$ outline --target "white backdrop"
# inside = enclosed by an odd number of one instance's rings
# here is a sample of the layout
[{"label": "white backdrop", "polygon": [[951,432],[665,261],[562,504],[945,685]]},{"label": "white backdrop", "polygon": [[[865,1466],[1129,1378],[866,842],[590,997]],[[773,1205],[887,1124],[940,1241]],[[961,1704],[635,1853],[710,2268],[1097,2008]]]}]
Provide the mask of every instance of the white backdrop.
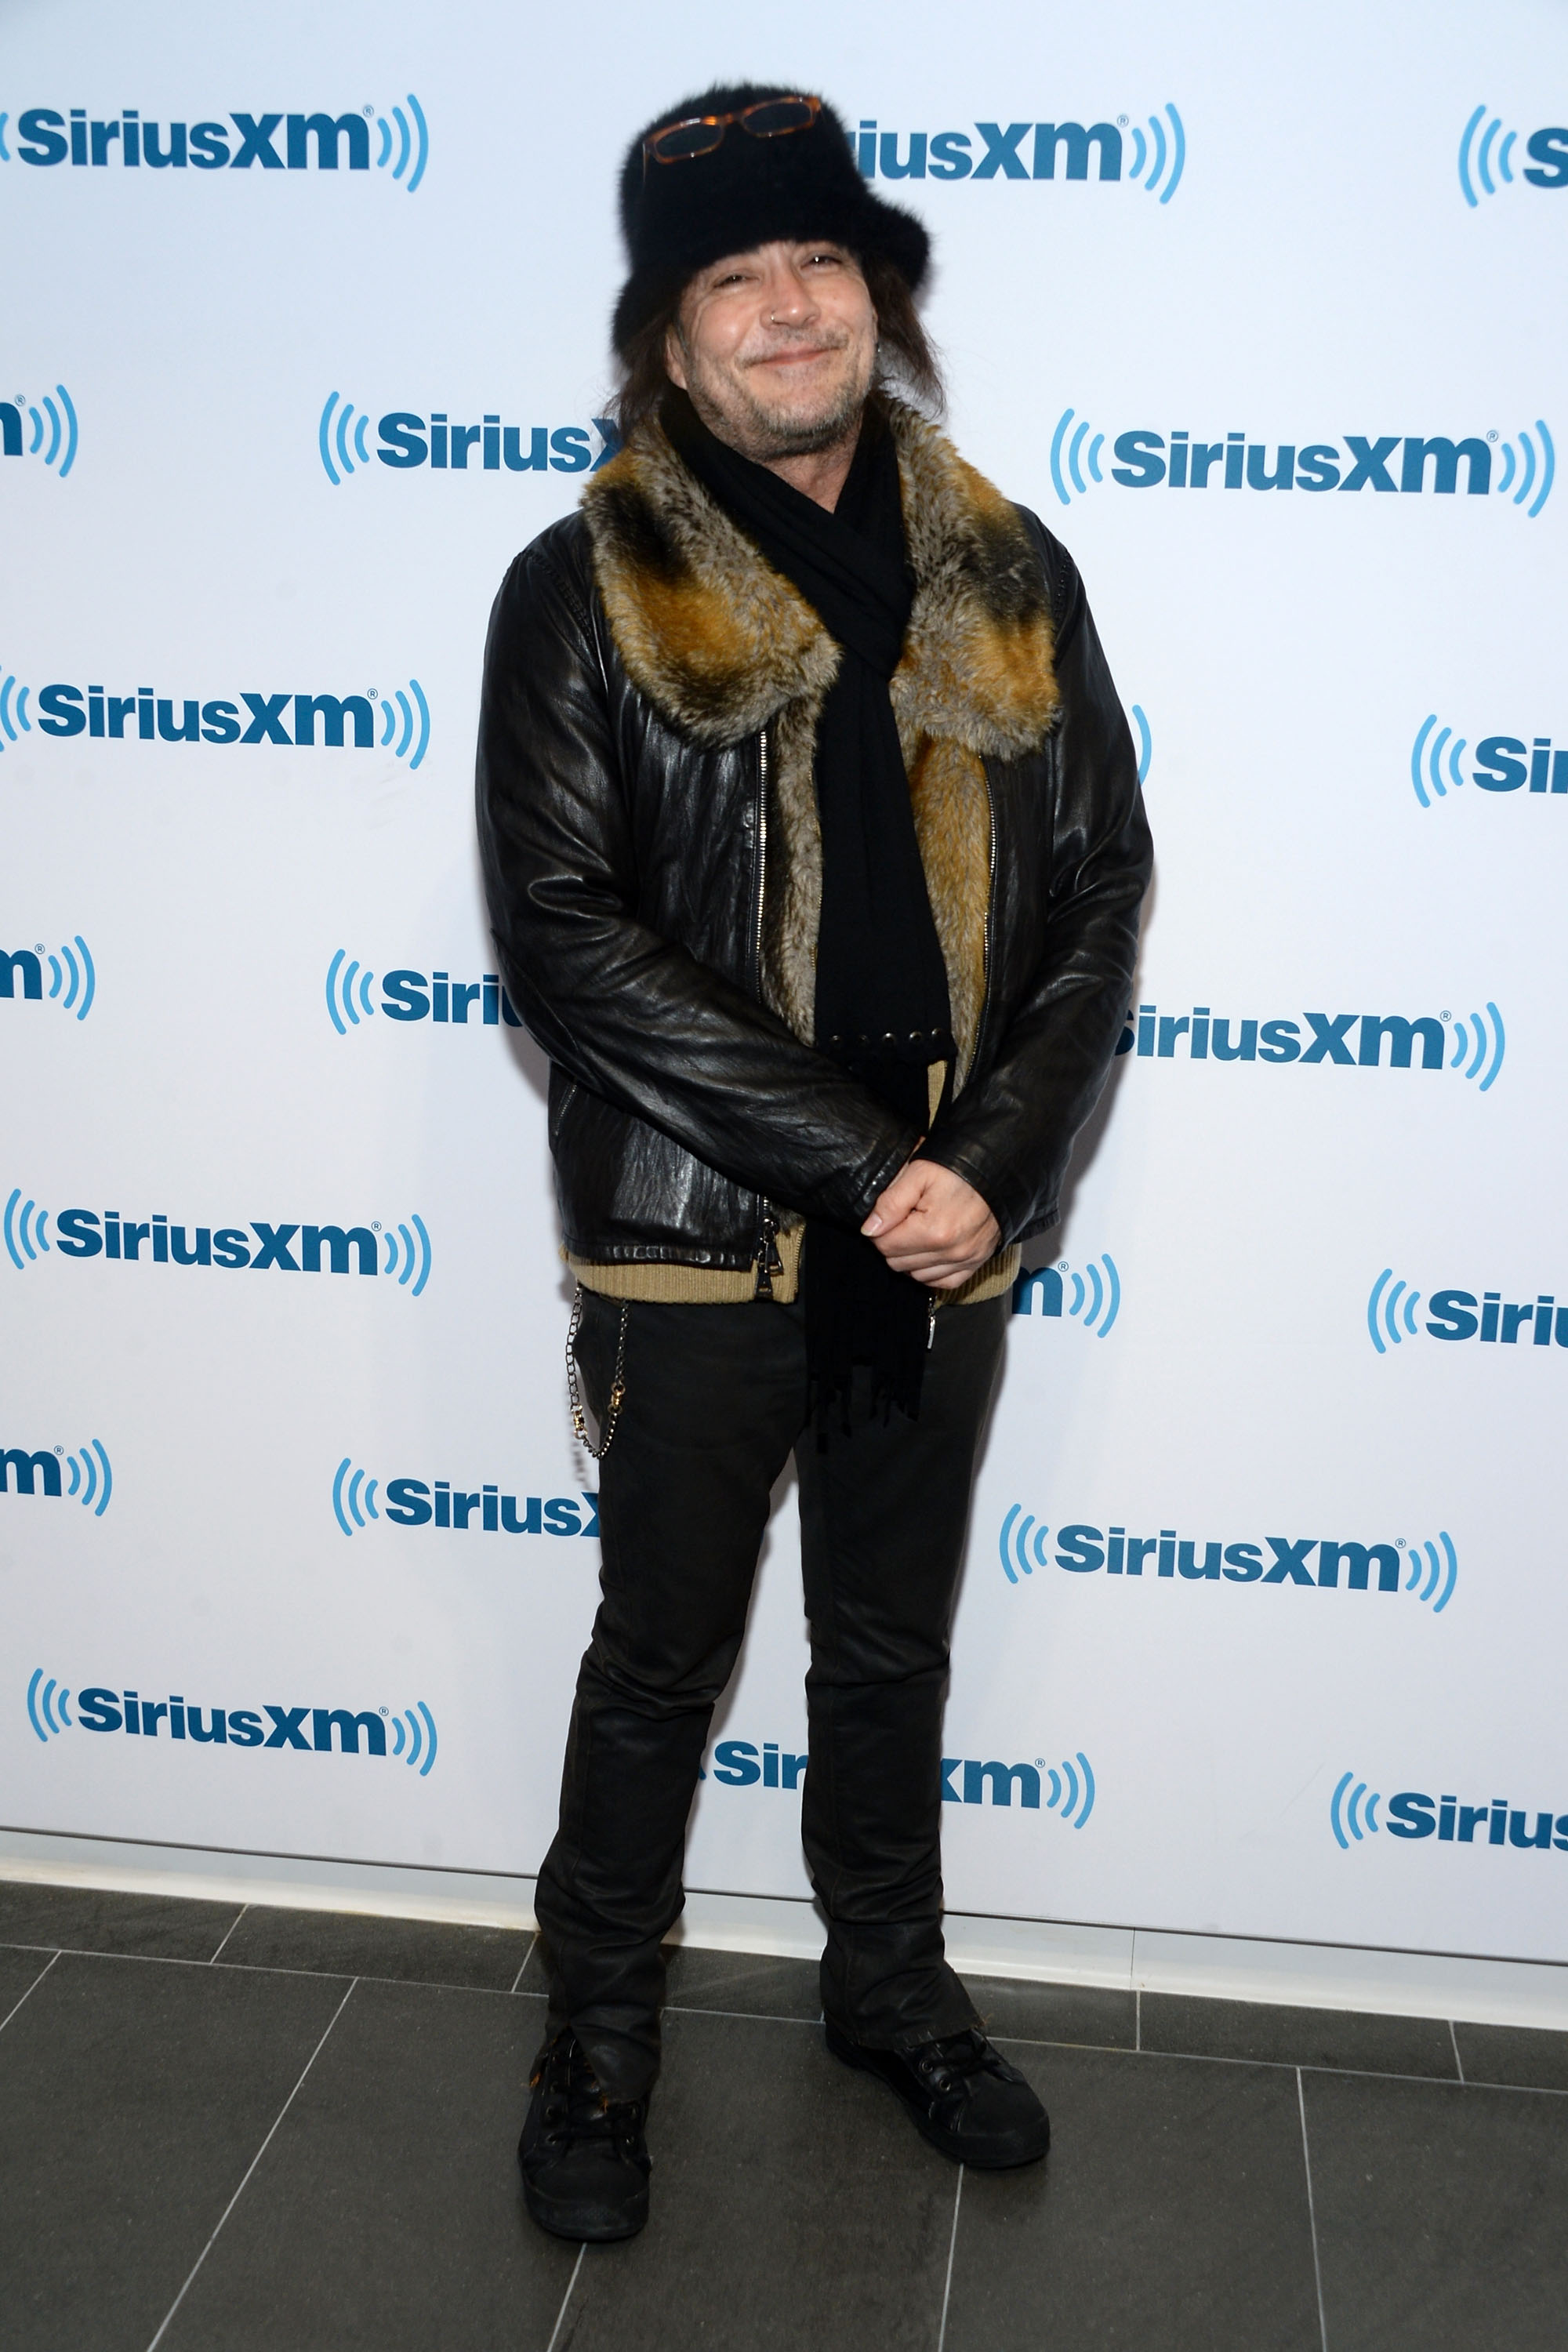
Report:
[{"label": "white backdrop", "polygon": [[[827,92],[931,225],[955,438],[1059,531],[1079,559],[1146,757],[1160,867],[1126,1051],[1020,1313],[977,1497],[948,1720],[948,1899],[965,1911],[1568,1959],[1560,1426],[1568,1365],[1559,908],[1568,829],[1568,709],[1561,676],[1562,234],[1568,210],[1568,27],[1556,5],[1097,6],[861,11],[805,1],[764,38],[712,5],[571,16],[486,4],[208,7],[10,0],[0,33],[0,189],[7,260],[0,407],[6,554],[0,641],[0,1025],[5,1067],[0,1235],[4,1821],[29,1831],[529,1874],[549,1837],[571,1682],[596,1597],[592,1470],[570,1447],[539,1057],[502,1016],[471,847],[471,756],[485,614],[504,566],[603,457],[616,159],[652,108],[717,76],[780,76]],[[717,1890],[803,1893],[790,1757],[805,1749],[797,1546],[785,1495],[692,1829],[690,1882]]]}]

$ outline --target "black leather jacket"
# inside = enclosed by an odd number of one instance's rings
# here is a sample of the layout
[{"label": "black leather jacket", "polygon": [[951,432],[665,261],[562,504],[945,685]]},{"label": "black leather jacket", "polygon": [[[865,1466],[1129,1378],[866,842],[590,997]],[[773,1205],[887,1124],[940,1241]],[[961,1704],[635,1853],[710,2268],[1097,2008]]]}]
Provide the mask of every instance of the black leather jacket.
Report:
[{"label": "black leather jacket", "polygon": [[[549,1129],[566,1247],[582,1259],[742,1269],[761,1259],[766,1215],[783,1210],[858,1224],[921,1139],[763,1003],[760,963],[774,729],[767,722],[721,744],[699,742],[632,681],[599,589],[588,525],[579,514],[551,527],[513,562],[496,601],[487,645],[478,763],[479,826],[494,936],[510,994],[551,1064]],[[1074,563],[1036,518],[1018,510],[1046,578],[1060,707],[1045,738],[1020,756],[985,759],[991,842],[984,999],[966,1083],[922,1149],[980,1192],[1010,1242],[1051,1225],[1072,1140],[1100,1095],[1127,1007],[1151,853],[1131,739]]]}]

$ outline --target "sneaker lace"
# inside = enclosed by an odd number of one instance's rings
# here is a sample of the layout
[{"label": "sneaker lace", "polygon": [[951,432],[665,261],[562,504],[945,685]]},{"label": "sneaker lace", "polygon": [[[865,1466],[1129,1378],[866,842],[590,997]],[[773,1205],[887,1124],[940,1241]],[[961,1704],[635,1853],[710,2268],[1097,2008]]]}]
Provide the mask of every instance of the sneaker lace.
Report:
[{"label": "sneaker lace", "polygon": [[634,2152],[642,2117],[642,2102],[613,2102],[607,2097],[574,2037],[563,2037],[545,2053],[530,2088],[543,2086],[540,2133],[545,2144],[558,2150],[595,2141],[607,2141],[618,2155]]},{"label": "sneaker lace", "polygon": [[940,2094],[962,2085],[978,2073],[998,2071],[1002,2063],[984,2034],[972,2028],[956,2035],[945,2037],[922,2045],[911,2053],[912,2063],[931,2091]]}]

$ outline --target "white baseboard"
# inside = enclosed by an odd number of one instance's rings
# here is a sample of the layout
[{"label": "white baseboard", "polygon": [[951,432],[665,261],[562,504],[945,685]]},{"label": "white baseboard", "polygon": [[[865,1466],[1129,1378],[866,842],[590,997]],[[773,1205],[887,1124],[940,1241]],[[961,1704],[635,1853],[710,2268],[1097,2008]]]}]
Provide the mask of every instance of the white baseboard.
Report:
[{"label": "white baseboard", "polygon": [[[1568,1965],[1194,1934],[1129,1927],[948,1914],[948,1954],[964,1973],[1310,2007],[1436,2017],[1568,2031]],[[0,1829],[0,1879],[531,1929],[533,1879],[323,1858],[226,1853]],[[821,1949],[821,1927],[811,1902],[693,1889],[672,1939],[700,1947],[815,1958]]]}]

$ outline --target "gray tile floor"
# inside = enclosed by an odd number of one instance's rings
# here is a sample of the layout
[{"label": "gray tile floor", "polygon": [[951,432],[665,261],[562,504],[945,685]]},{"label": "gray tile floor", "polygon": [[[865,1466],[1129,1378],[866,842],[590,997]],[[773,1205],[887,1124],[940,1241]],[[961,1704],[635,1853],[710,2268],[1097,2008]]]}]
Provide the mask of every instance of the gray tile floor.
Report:
[{"label": "gray tile floor", "polygon": [[583,2253],[536,2233],[521,2212],[512,2154],[543,2007],[530,1937],[500,1931],[0,1884],[0,2330],[8,2352],[667,2352],[694,2345],[754,2352],[1563,2352],[1568,2326],[1568,2035],[1021,1983],[975,1985],[994,2034],[1044,2094],[1057,2134],[1049,2166],[1007,2176],[961,2173],[923,2146],[882,2088],[826,2057],[810,1965],[682,1949],[670,1959],[665,2069],[652,2108],[653,2221],[638,2242]]}]

